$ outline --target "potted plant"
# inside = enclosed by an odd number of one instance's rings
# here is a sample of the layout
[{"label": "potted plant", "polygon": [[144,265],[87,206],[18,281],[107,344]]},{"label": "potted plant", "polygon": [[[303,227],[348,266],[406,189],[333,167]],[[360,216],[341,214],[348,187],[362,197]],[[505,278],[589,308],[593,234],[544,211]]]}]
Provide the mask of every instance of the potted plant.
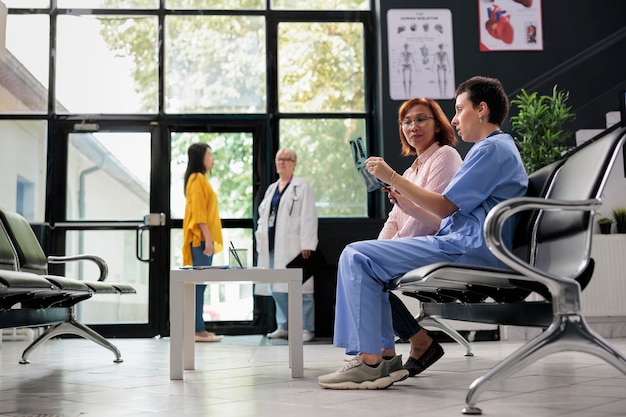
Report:
[{"label": "potted plant", "polygon": [[620,233],[626,233],[626,208],[622,207],[618,207],[613,210],[613,218],[615,221],[617,228],[617,232]]},{"label": "potted plant", "polygon": [[518,114],[510,118],[511,125],[517,135],[515,139],[525,168],[529,174],[561,158],[562,154],[568,149],[567,141],[572,133],[563,129],[564,125],[576,117],[570,112],[571,108],[566,105],[569,95],[568,91],[558,91],[556,84],[552,91],[552,95],[540,95],[536,92],[528,93],[523,89],[511,103],[517,106]]},{"label": "potted plant", "polygon": [[597,220],[597,223],[599,226],[601,234],[610,234],[611,232],[611,228],[613,221],[613,219],[605,217],[604,217]]}]

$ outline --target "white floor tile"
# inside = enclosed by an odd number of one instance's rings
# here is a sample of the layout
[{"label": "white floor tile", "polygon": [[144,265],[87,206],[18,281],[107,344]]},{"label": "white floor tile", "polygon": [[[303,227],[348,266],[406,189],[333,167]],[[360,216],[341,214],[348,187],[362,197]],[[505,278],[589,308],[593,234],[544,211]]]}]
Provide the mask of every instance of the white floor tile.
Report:
[{"label": "white floor tile", "polygon": [[[169,381],[169,339],[114,339],[124,358],[124,363],[114,364],[111,353],[84,339],[64,339],[48,341],[31,354],[31,364],[21,366],[18,362],[27,342],[5,341],[0,347],[0,416],[22,417],[31,416],[59,417],[64,416],[201,416],[344,417],[348,416],[369,417],[416,417],[460,416],[469,385],[524,342],[477,342],[473,344],[474,357],[465,357],[463,348],[453,343],[444,343],[445,356],[421,375],[380,391],[337,391],[321,389],[316,383],[317,376],[336,370],[345,358],[344,352],[322,339],[304,346],[305,378],[291,379],[288,364],[288,346],[283,342],[270,341],[262,336],[234,336],[225,338],[220,343],[196,345],[196,370],[185,372],[185,381]],[[593,356],[576,352],[551,355],[500,382],[493,383],[480,395],[478,403],[486,416],[540,416],[599,417],[622,416],[626,407],[626,376]],[[626,339],[611,339],[610,343],[620,351],[626,351]],[[398,344],[397,352],[408,356],[408,344]]]}]

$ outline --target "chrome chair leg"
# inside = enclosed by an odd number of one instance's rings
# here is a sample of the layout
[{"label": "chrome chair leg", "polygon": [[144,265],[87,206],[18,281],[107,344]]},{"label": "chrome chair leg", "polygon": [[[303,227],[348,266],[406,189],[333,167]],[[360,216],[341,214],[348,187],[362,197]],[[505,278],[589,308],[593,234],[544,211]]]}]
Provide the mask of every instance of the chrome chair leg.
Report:
[{"label": "chrome chair leg", "polygon": [[90,328],[77,321],[73,312],[66,321],[55,325],[49,328],[43,333],[24,350],[22,357],[19,363],[24,364],[31,363],[28,359],[33,350],[47,340],[53,337],[64,334],[72,334],[83,337],[94,342],[111,351],[115,356],[114,362],[119,363],[123,362],[119,349],[102,336]]},{"label": "chrome chair leg", "polygon": [[626,375],[626,357],[614,349],[600,336],[591,330],[581,315],[561,315],[555,317],[554,321],[546,331],[524,345],[506,358],[484,375],[475,380],[471,385],[466,397],[466,406],[462,410],[463,414],[473,415],[482,414],[481,408],[476,407],[477,399],[488,383],[502,379],[548,355],[554,353],[569,351],[577,351],[592,354],[604,360]]},{"label": "chrome chair leg", "polygon": [[437,328],[445,333],[449,336],[455,341],[461,345],[465,348],[466,352],[464,356],[474,356],[471,350],[471,346],[470,342],[465,339],[460,333],[443,320],[438,317],[430,316],[424,316],[420,315],[416,317],[416,318],[422,327],[428,326]]}]

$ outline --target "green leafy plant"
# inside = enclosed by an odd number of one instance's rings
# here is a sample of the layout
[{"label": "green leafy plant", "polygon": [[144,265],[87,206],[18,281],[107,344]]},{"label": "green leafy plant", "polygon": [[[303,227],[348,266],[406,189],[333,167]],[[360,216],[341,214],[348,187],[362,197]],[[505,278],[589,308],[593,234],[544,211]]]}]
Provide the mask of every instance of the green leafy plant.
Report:
[{"label": "green leafy plant", "polygon": [[540,95],[536,92],[528,93],[524,89],[510,102],[518,107],[518,114],[510,118],[512,127],[515,132],[519,136],[515,138],[526,171],[530,173],[559,159],[568,148],[567,141],[572,133],[563,129],[565,123],[574,119],[575,115],[571,113],[571,108],[566,105],[569,95],[568,91],[558,91],[556,84],[552,91],[552,95]]},{"label": "green leafy plant", "polygon": [[611,233],[612,223],[614,222],[613,219],[604,217],[597,220],[597,221],[600,231],[601,234],[609,234]]},{"label": "green leafy plant", "polygon": [[626,224],[626,208],[620,207],[613,209],[613,218],[617,224]]}]

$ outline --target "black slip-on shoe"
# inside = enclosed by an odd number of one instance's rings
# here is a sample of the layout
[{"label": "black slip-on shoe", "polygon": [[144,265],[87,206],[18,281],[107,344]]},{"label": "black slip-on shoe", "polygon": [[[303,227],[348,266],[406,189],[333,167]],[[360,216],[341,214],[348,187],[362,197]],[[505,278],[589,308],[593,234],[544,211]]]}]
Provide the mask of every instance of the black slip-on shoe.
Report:
[{"label": "black slip-on shoe", "polygon": [[433,341],[427,350],[417,359],[409,356],[409,357],[404,366],[409,372],[409,376],[413,377],[422,372],[432,365],[444,355],[444,351],[440,344],[434,340]]}]

